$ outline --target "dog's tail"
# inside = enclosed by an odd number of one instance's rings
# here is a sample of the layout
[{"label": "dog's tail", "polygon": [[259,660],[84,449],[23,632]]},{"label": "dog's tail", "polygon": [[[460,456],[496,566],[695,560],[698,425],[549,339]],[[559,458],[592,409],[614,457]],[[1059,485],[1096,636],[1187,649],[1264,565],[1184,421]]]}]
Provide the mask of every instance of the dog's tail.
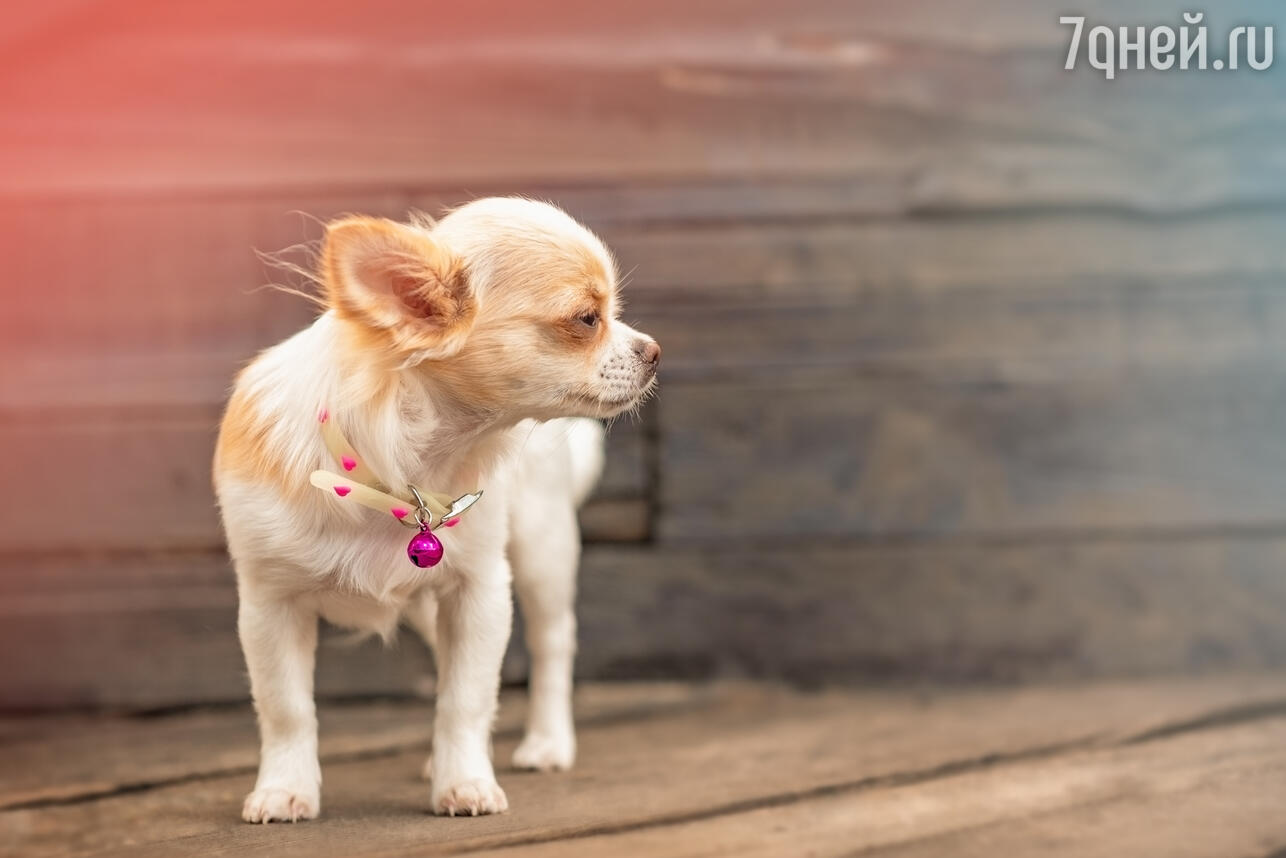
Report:
[{"label": "dog's tail", "polygon": [[597,484],[603,469],[605,432],[603,424],[596,420],[585,418],[577,418],[568,420],[567,437],[570,454],[572,488],[577,505],[583,504]]}]

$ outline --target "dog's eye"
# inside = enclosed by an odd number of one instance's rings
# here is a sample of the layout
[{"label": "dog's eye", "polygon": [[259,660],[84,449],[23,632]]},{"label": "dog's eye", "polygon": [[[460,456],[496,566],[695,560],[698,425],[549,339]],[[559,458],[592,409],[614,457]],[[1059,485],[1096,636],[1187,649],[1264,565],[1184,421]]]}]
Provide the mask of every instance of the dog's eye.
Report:
[{"label": "dog's eye", "polygon": [[591,311],[577,317],[580,322],[590,328],[596,327],[599,321],[599,315],[597,311]]}]

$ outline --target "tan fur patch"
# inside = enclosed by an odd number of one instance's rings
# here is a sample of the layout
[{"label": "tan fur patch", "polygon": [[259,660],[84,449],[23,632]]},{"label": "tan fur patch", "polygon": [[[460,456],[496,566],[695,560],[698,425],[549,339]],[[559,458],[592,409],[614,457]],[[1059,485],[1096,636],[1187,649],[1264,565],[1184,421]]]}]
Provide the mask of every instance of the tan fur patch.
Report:
[{"label": "tan fur patch", "polygon": [[281,464],[266,454],[269,424],[243,385],[238,385],[229,401],[220,427],[214,461],[214,478],[217,483],[221,474],[231,475],[242,481],[262,485],[274,485],[289,493],[293,487],[287,479]]}]

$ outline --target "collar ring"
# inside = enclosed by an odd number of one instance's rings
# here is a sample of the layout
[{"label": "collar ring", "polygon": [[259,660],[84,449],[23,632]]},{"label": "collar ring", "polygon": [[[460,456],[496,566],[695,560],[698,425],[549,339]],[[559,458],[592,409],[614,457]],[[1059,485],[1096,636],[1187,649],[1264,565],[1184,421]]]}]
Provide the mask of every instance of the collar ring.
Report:
[{"label": "collar ring", "polygon": [[408,484],[409,490],[415,500],[417,507],[414,512],[414,517],[419,527],[422,531],[432,528],[433,516],[431,511],[427,506],[419,491],[414,485]]}]

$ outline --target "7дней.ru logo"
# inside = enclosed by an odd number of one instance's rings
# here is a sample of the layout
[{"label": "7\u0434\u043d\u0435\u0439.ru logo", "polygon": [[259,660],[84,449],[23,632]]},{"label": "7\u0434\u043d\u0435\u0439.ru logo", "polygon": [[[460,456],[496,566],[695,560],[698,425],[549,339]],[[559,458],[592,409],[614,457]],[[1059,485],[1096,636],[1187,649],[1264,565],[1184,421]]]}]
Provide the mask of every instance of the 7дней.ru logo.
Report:
[{"label": "7\u0434\u043d\u0435\u0439.ru logo", "polygon": [[1088,65],[1104,72],[1107,79],[1114,79],[1118,70],[1153,68],[1160,71],[1176,68],[1182,70],[1238,70],[1243,56],[1250,69],[1261,71],[1272,66],[1274,55],[1274,27],[1263,27],[1261,53],[1260,28],[1253,26],[1238,26],[1228,33],[1226,59],[1218,57],[1208,61],[1209,37],[1206,26],[1200,25],[1205,13],[1183,13],[1184,26],[1123,27],[1094,26],[1085,33],[1086,16],[1061,16],[1058,23],[1074,27],[1064,69],[1073,70],[1080,56],[1083,35]]}]

